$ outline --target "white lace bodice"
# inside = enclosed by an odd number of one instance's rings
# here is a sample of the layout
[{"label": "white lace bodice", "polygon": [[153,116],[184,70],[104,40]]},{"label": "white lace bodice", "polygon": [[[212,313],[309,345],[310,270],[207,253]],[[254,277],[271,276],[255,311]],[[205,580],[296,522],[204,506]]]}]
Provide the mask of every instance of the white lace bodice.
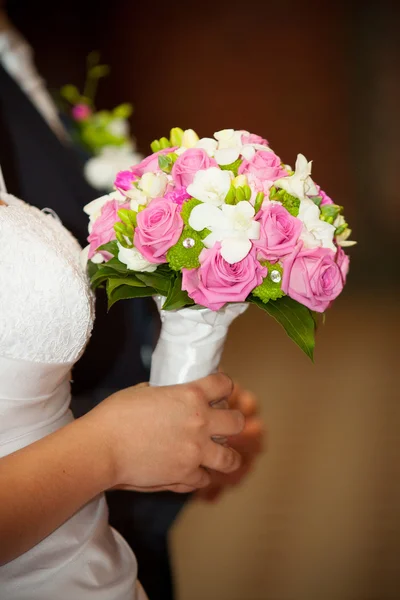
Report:
[{"label": "white lace bodice", "polygon": [[46,363],[73,363],[78,359],[89,338],[93,323],[94,309],[93,298],[88,285],[87,277],[80,261],[81,251],[79,244],[57,219],[9,195],[1,195],[7,206],[0,206],[0,356]]},{"label": "white lace bodice", "polygon": [[[81,252],[79,244],[57,219],[9,195],[0,194],[7,206],[0,206],[0,458],[29,445],[71,422],[69,371],[86,346],[93,325],[94,303],[85,271],[80,262]],[[108,514],[104,496],[100,495],[84,506],[62,525],[38,544],[14,560],[0,567],[0,598],[10,600],[116,600],[147,600],[137,581],[137,567],[135,558],[126,542],[108,524]]]}]

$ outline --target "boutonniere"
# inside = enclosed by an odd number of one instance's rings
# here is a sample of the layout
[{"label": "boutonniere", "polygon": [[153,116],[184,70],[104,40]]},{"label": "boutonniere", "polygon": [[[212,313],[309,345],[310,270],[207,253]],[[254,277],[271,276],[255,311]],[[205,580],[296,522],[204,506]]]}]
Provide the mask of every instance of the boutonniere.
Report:
[{"label": "boutonniere", "polygon": [[133,110],[132,104],[126,103],[121,104],[111,110],[97,110],[95,103],[95,98],[99,81],[108,75],[110,70],[108,66],[100,63],[99,53],[91,52],[87,59],[87,71],[85,83],[82,94],[75,85],[69,84],[62,87],[60,92],[71,122],[71,136],[73,140],[87,156],[84,171],[85,178],[91,186],[99,190],[112,190],[116,172],[130,168],[141,161],[143,157],[137,151],[135,141],[130,132],[129,119]]}]

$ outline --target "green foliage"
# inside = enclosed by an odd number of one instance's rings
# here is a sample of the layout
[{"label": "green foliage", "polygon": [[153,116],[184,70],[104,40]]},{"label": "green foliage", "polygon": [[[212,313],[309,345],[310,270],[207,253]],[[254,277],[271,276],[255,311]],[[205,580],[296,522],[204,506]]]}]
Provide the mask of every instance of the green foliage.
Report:
[{"label": "green foliage", "polygon": [[221,170],[225,170],[232,171],[236,177],[238,174],[238,170],[242,162],[243,162],[242,159],[238,158],[237,160],[232,163],[228,165],[219,165],[219,166]]},{"label": "green foliage", "polygon": [[299,199],[291,195],[283,189],[278,190],[273,186],[270,190],[270,200],[274,200],[280,202],[289,213],[293,216],[297,217],[299,213],[300,201]]},{"label": "green foliage", "polygon": [[174,164],[178,157],[179,156],[175,153],[172,152],[168,154],[162,154],[158,156],[158,164],[160,169],[164,172],[168,174],[170,173]]},{"label": "green foliage", "polygon": [[190,306],[194,304],[194,301],[188,296],[187,292],[182,290],[182,277],[180,272],[172,282],[165,302],[162,308],[165,310],[177,310],[186,306]]},{"label": "green foliage", "polygon": [[331,224],[333,224],[336,219],[342,211],[343,207],[340,206],[335,204],[327,204],[321,207],[320,208],[321,212],[320,219]]},{"label": "green foliage", "polygon": [[189,226],[189,220],[190,214],[194,207],[200,204],[202,204],[202,202],[194,198],[191,198],[187,200],[182,204],[181,212],[181,216],[185,224],[185,225]]},{"label": "green foliage", "polygon": [[[167,260],[171,268],[176,271],[179,271],[183,268],[195,268],[200,267],[199,256],[205,245],[202,243],[202,239],[198,232],[187,226],[185,226],[177,243],[167,251]],[[184,240],[190,238],[194,240],[195,244],[192,248],[185,248],[183,244]]]},{"label": "green foliage", "polygon": [[311,312],[308,308],[292,299],[287,296],[285,296],[275,301],[264,302],[250,294],[248,301],[253,303],[273,317],[285,330],[288,335],[303,351],[313,362],[313,358],[315,343],[315,323]]},{"label": "green foliage", "polygon": [[281,288],[281,281],[277,283],[272,281],[271,276],[272,271],[278,271],[282,275],[283,270],[281,266],[277,263],[273,264],[267,261],[263,261],[262,265],[268,267],[268,274],[264,279],[262,283],[253,290],[253,295],[261,299],[265,303],[271,300],[277,300],[285,295]]}]

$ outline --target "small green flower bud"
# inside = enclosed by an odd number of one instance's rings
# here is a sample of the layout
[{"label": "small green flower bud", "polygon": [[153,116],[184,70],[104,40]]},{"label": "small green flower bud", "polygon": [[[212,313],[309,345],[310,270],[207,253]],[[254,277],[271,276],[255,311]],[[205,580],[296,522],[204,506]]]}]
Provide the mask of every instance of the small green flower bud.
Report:
[{"label": "small green flower bud", "polygon": [[237,187],[236,190],[236,202],[244,201],[245,199],[245,193],[243,188],[241,187]]},{"label": "small green flower bud", "polygon": [[176,146],[181,146],[184,132],[181,128],[177,127],[171,129],[170,134],[170,142],[173,147]]},{"label": "small green flower bud", "polygon": [[236,191],[232,184],[225,199],[225,203],[228,204],[232,205],[235,204],[235,193]]},{"label": "small green flower bud", "polygon": [[154,140],[150,145],[151,149],[153,153],[158,152],[160,149],[161,151],[161,146],[159,140]]},{"label": "small green flower bud", "polygon": [[159,141],[161,148],[161,149],[165,149],[171,147],[170,141],[165,137],[162,137]]},{"label": "small green flower bud", "polygon": [[259,192],[256,196],[254,208],[255,209],[255,213],[257,214],[261,208],[262,204],[264,200],[265,196],[263,192]]}]

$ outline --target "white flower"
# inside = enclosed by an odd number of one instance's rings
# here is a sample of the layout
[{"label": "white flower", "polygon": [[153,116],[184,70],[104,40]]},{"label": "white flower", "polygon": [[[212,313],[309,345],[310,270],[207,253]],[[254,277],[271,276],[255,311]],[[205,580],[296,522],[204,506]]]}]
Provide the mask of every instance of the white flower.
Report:
[{"label": "white flower", "polygon": [[116,191],[109,194],[104,195],[96,199],[85,205],[83,209],[85,213],[89,216],[89,233],[91,233],[92,227],[95,221],[100,217],[103,206],[108,202],[112,200],[117,200],[122,203],[126,200],[124,196],[118,191]]},{"label": "white flower", "polygon": [[223,149],[219,149],[215,151],[214,157],[218,164],[223,166],[232,164],[239,158],[240,154],[240,148],[225,148]]},{"label": "white flower", "polygon": [[116,118],[111,121],[107,127],[108,132],[112,134],[113,136],[118,137],[129,137],[129,124],[126,119]]},{"label": "white flower", "polygon": [[207,248],[212,248],[216,242],[221,242],[221,254],[224,259],[231,264],[238,262],[245,258],[251,249],[252,244],[250,240],[258,239],[260,234],[260,223],[254,220],[255,212],[254,208],[248,201],[242,201],[235,205],[229,205],[223,204],[220,209],[216,206],[204,203],[194,207],[189,218],[189,224],[195,231],[201,231],[205,228],[210,229],[211,233],[202,241]]},{"label": "white flower", "polygon": [[[337,244],[343,247],[350,247],[356,245],[357,243],[356,241],[352,241],[348,239],[353,231],[347,227],[340,235],[336,236],[336,240]],[[335,228],[339,228],[345,224],[345,220],[343,215],[338,215],[334,223]]]},{"label": "white flower", "polygon": [[187,192],[193,197],[203,202],[217,206],[222,205],[229,190],[231,185],[231,176],[229,171],[223,171],[216,167],[212,167],[208,169],[198,171],[195,176],[192,184],[187,187]]},{"label": "white flower", "polygon": [[142,272],[154,272],[157,268],[158,264],[151,263],[145,259],[141,253],[134,247],[130,248],[126,248],[121,245],[117,242],[118,247],[119,251],[118,256],[119,261],[126,265],[128,269],[135,271]]},{"label": "white flower", "polygon": [[213,157],[217,148],[218,144],[217,141],[211,138],[202,138],[196,143],[195,147],[200,148],[205,150],[207,154],[211,157]]},{"label": "white flower", "polygon": [[199,140],[199,138],[195,131],[192,129],[187,129],[189,130],[185,130],[182,139],[181,146],[182,146],[187,149],[191,148],[195,146]]},{"label": "white flower", "polygon": [[86,179],[90,185],[96,189],[103,190],[112,190],[116,174],[120,171],[128,169],[142,160],[142,155],[133,151],[131,145],[121,146],[122,147],[108,146],[104,147],[98,155],[91,158],[87,161],[84,168],[84,172]]},{"label": "white flower", "polygon": [[156,173],[148,172],[143,174],[138,185],[139,189],[144,193],[144,195],[150,198],[162,197],[164,195],[166,188],[168,184],[168,180],[167,176],[163,173]]},{"label": "white flower", "polygon": [[[80,263],[83,270],[86,271],[88,260],[88,256],[90,248],[90,245],[88,245],[81,251],[80,258]],[[94,264],[99,264],[105,261],[105,259],[101,253],[97,253],[91,258],[91,262],[96,263]]]},{"label": "white flower", "polygon": [[241,139],[243,131],[236,131],[233,129],[225,129],[214,133],[214,137],[218,142],[218,149],[233,148],[239,149],[242,145]]},{"label": "white flower", "polygon": [[313,196],[318,194],[317,188],[310,176],[311,174],[311,169],[312,161],[308,162],[304,155],[298,154],[295,167],[295,173],[291,176],[282,178],[274,182],[275,186],[283,189],[291,195],[300,199],[300,200],[306,200],[308,195]]},{"label": "white flower", "polygon": [[329,248],[336,252],[336,248],[333,242],[333,240],[336,227],[324,221],[320,220],[320,210],[311,199],[301,200],[299,209],[299,213],[298,217],[304,224],[300,239],[303,241],[306,248],[313,248],[320,247]]}]

